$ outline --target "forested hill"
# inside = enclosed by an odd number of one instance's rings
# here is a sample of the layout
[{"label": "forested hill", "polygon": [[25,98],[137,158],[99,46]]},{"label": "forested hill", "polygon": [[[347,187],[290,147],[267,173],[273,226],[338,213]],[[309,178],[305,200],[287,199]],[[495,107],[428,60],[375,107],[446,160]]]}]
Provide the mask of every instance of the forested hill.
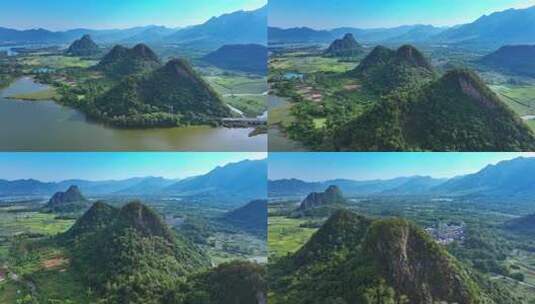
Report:
[{"label": "forested hill", "polygon": [[211,268],[211,263],[207,254],[180,234],[171,230],[157,213],[142,203],[135,201],[118,208],[113,207],[103,202],[97,202],[66,232],[56,237],[56,243],[67,250],[70,264],[68,271],[81,280],[80,284],[91,289],[93,298],[103,303],[160,304],[173,303],[194,304],[198,303],[213,304],[229,304],[242,303],[265,304],[267,285],[265,278],[265,268],[260,265],[244,261],[234,261]]},{"label": "forested hill", "polygon": [[90,56],[94,55],[99,54],[100,51],[98,46],[92,39],[90,35],[84,35],[83,37],[73,42],[69,47],[66,52],[67,54],[75,56]]},{"label": "forested hill", "polygon": [[348,77],[356,77],[360,79],[368,89],[379,94],[386,94],[390,93],[394,90],[405,89],[413,89],[432,80],[436,77],[434,69],[425,56],[416,48],[410,45],[404,45],[396,50],[392,50],[382,46],[375,47],[360,63],[354,70],[348,73]]},{"label": "forested hill", "polygon": [[451,70],[439,79],[428,83],[420,88],[414,89],[405,94],[401,93],[392,96],[380,102],[369,111],[347,123],[336,131],[335,144],[337,150],[363,150],[386,151],[415,150],[438,151],[528,151],[535,149],[535,136],[526,124],[500,100],[474,72],[467,70]]},{"label": "forested hill", "polygon": [[43,210],[48,211],[61,213],[76,212],[84,209],[88,207],[90,203],[82,194],[80,190],[76,185],[72,185],[64,192],[56,192],[48,201],[43,208]]},{"label": "forested hill", "polygon": [[100,297],[111,303],[163,303],[165,297],[176,283],[190,273],[207,269],[209,265],[209,259],[204,253],[185,238],[175,234],[171,231],[157,214],[146,206],[138,202],[132,202],[119,209],[100,203],[96,203],[74,224],[72,228],[59,238],[65,245],[71,247],[72,257],[72,267],[82,275],[84,281],[87,286],[94,286]]},{"label": "forested hill", "polygon": [[130,49],[120,45],[114,46],[100,61],[96,68],[104,72],[108,75],[112,77],[120,78],[125,76],[147,72],[157,68],[161,63],[157,55],[145,44],[139,44]]},{"label": "forested hill", "polygon": [[338,57],[353,57],[358,55],[364,52],[363,48],[356,40],[352,33],[346,33],[343,38],[334,40],[329,47],[325,52],[325,55],[329,56]]},{"label": "forested hill", "polygon": [[273,303],[350,303],[355,300],[361,303],[414,303],[419,304],[440,302],[455,303],[497,303],[482,285],[471,278],[470,271],[447,252],[420,228],[404,219],[371,220],[348,211],[342,210],[332,215],[327,221],[299,251],[290,256],[282,258],[273,265],[274,280],[273,287]]},{"label": "forested hill", "polygon": [[173,59],[163,66],[151,72],[126,78],[119,84],[95,100],[95,108],[90,109],[91,115],[113,125],[134,127],[139,126],[153,127],[164,126],[177,126],[187,124],[206,124],[215,119],[230,116],[230,110],[224,104],[219,96],[193,69],[185,60]]}]

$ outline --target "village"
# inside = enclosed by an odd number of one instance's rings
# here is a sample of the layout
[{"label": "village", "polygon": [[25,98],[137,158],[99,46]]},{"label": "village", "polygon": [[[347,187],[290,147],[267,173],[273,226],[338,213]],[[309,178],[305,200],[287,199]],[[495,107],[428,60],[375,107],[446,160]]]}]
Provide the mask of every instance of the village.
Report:
[{"label": "village", "polygon": [[458,224],[446,223],[439,222],[435,227],[431,227],[425,228],[425,231],[435,239],[439,244],[443,245],[447,245],[455,241],[462,242],[465,238],[465,223]]}]

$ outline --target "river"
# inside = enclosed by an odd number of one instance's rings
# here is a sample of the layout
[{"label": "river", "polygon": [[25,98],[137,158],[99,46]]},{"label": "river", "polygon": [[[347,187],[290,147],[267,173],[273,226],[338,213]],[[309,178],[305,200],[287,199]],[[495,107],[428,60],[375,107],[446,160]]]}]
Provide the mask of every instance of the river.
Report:
[{"label": "river", "polygon": [[47,86],[34,82],[32,78],[26,77],[17,80],[10,86],[0,91],[0,150],[7,151],[252,151],[265,151],[267,144],[267,134],[249,137],[252,128],[215,128],[203,126],[149,129],[118,129],[87,121],[84,114],[74,109],[62,106],[52,101],[22,101],[12,100],[5,98],[15,94],[35,92],[45,90]]}]

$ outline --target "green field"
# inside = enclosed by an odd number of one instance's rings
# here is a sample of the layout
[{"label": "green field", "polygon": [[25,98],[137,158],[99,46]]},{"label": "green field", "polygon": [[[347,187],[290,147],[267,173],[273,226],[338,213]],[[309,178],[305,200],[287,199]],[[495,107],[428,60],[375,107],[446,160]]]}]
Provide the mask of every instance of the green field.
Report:
[{"label": "green field", "polygon": [[57,55],[43,56],[45,55],[33,55],[24,57],[20,61],[21,63],[29,66],[38,67],[45,67],[53,69],[76,68],[87,68],[94,65],[98,62],[93,60],[88,60],[82,59],[78,57],[73,57]]},{"label": "green field", "polygon": [[320,56],[304,56],[304,54],[297,54],[293,53],[293,54],[271,60],[269,64],[271,70],[280,70],[291,71],[308,74],[308,73],[323,72],[334,72],[339,73],[348,71],[356,67],[359,63],[355,62],[342,62],[335,58],[328,58]]},{"label": "green field", "polygon": [[307,220],[301,219],[296,219],[280,216],[269,216],[268,235],[268,240],[269,256],[283,256],[296,251],[307,242],[317,229],[299,227],[303,224],[307,222]]},{"label": "green field", "polygon": [[11,208],[2,207],[0,210],[0,236],[7,237],[23,233],[33,233],[49,235],[54,235],[65,231],[73,224],[74,220],[62,220],[56,219],[54,214],[35,212],[28,212],[19,210],[16,212]]},{"label": "green field", "polygon": [[222,99],[227,103],[243,112],[246,117],[256,117],[262,115],[263,112],[266,111],[266,102],[267,96],[263,95],[253,95],[249,96],[226,96]]},{"label": "green field", "polygon": [[249,77],[234,75],[220,75],[216,76],[207,76],[203,78],[221,95],[244,94],[262,94],[267,91],[266,77]]},{"label": "green field", "polygon": [[[503,101],[509,105],[512,110],[516,112],[520,116],[531,116],[535,115],[535,86],[513,85],[494,85],[490,87],[498,94]],[[533,119],[525,120],[528,125],[535,131],[535,118],[531,118]]]}]

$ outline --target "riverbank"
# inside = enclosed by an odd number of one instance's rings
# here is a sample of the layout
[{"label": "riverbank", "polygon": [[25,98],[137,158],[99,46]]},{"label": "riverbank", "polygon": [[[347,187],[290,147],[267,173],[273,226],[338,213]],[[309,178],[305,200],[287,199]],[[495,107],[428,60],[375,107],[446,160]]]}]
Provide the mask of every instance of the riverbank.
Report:
[{"label": "riverbank", "polygon": [[48,88],[48,89],[41,91],[29,93],[22,93],[9,96],[5,97],[7,99],[21,101],[37,101],[52,100],[56,100],[60,97],[59,96],[55,88]]},{"label": "riverbank", "polygon": [[267,146],[267,135],[263,134],[250,137],[255,128],[233,128],[202,126],[193,126],[143,129],[126,129],[109,127],[103,124],[89,120],[84,113],[68,106],[64,106],[52,100],[42,100],[38,102],[16,102],[6,97],[43,92],[51,87],[37,83],[31,77],[22,77],[13,82],[10,87],[0,90],[0,148],[4,151],[143,151],[237,151],[258,152],[265,151]]}]

